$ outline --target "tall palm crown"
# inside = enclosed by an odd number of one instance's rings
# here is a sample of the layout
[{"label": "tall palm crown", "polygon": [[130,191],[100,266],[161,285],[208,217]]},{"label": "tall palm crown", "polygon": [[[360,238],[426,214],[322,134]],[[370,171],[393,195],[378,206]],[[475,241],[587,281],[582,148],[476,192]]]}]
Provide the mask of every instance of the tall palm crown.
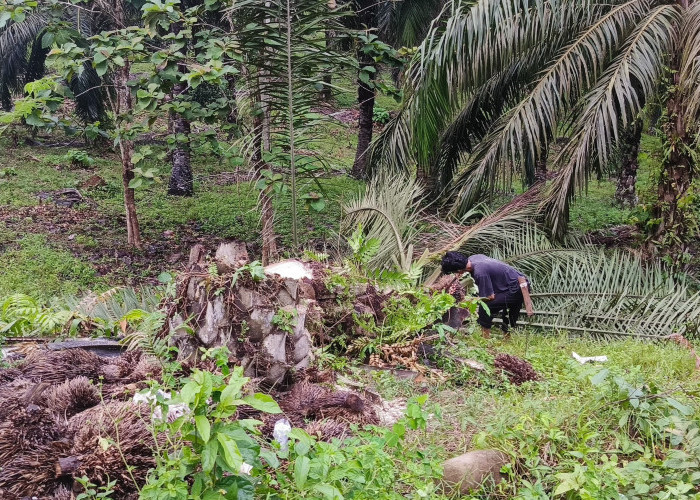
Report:
[{"label": "tall palm crown", "polygon": [[[543,207],[555,235],[565,231],[570,200],[585,185],[590,174],[605,165],[621,131],[654,96],[678,104],[674,113],[682,124],[682,142],[693,143],[700,105],[700,0],[453,0],[445,22],[433,27],[411,66],[405,90],[407,97],[402,110],[377,141],[373,157],[376,166],[409,170],[414,163],[432,178],[438,191],[450,201],[452,213],[459,216],[495,187],[509,184],[515,175],[532,178],[532,170],[558,132],[563,131],[571,140],[555,160],[560,172],[549,187]],[[677,85],[663,85],[664,77],[676,78]],[[692,172],[693,162],[686,162]]]}]

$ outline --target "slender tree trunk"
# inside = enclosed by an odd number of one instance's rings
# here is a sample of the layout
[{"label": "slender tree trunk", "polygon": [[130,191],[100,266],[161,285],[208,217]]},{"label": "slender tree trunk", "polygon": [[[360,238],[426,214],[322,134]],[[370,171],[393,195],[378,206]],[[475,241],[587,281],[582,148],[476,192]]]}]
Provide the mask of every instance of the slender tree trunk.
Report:
[{"label": "slender tree trunk", "polygon": [[634,208],[638,202],[638,198],[635,187],[637,178],[639,150],[643,127],[643,120],[637,119],[626,129],[623,135],[621,143],[621,148],[620,169],[615,197],[620,206]]},{"label": "slender tree trunk", "polygon": [[[331,89],[332,81],[332,74],[330,71],[326,71],[323,75],[322,80],[324,85],[320,93],[320,97],[326,102],[331,102],[333,98],[332,87]],[[329,48],[332,46],[335,33],[333,30],[325,30],[326,47]]]},{"label": "slender tree trunk", "polygon": [[[262,243],[262,264],[266,265],[275,260],[277,254],[276,237],[274,227],[274,209],[271,196],[270,188],[269,187],[260,191],[261,219],[262,229],[261,233]],[[259,171],[265,166],[262,155],[263,148],[262,131],[264,126],[262,114],[256,113],[253,119],[253,135],[254,133],[252,161],[254,165],[255,171]]]},{"label": "slender tree trunk", "polygon": [[[693,236],[692,207],[688,206],[689,190],[693,181],[695,166],[690,155],[692,136],[685,121],[685,112],[684,97],[679,90],[679,78],[680,54],[675,54],[671,66],[673,78],[667,105],[668,120],[663,126],[665,137],[664,147],[666,151],[662,165],[662,171],[658,191],[658,200],[653,210],[653,217],[660,221],[653,232],[651,242],[656,249],[673,257],[678,265]],[[680,0],[679,4],[687,8],[687,2]]]},{"label": "slender tree trunk", "polygon": [[[190,122],[179,113],[175,113],[172,120],[172,132],[176,138],[176,146],[172,152],[172,171],[168,188],[168,194],[176,196],[192,196],[194,192],[193,187],[193,178],[191,166],[190,149],[189,139],[191,131]],[[181,95],[185,90],[185,84],[178,83],[173,90],[174,96]]]},{"label": "slender tree trunk", "polygon": [[261,208],[262,236],[263,245],[262,252],[262,264],[267,265],[275,260],[277,255],[276,237],[274,227],[274,209],[271,196],[270,197],[269,188],[267,188],[261,192],[260,197]]},{"label": "slender tree trunk", "polygon": [[[125,134],[124,125],[124,117],[133,110],[133,105],[128,84],[130,73],[130,63],[127,59],[122,67],[117,70],[114,79],[117,100],[115,112],[116,119],[122,122],[117,124],[122,128],[119,138],[119,145],[122,164],[122,175],[127,231],[127,241],[130,246],[140,249],[142,245],[140,231],[136,209],[134,189],[128,186],[134,177],[133,166],[133,159],[134,148],[133,141]],[[123,0],[114,0],[114,19],[119,29],[126,27]]]},{"label": "slender tree trunk", "polygon": [[[372,77],[369,84],[358,80],[358,91],[359,113],[358,126],[359,124],[358,141],[358,145],[354,162],[351,173],[351,176],[358,179],[366,178],[368,172],[369,156],[369,148],[372,142],[373,130],[373,115],[375,100],[375,90]],[[374,61],[363,54],[359,56],[361,66],[374,66]]]},{"label": "slender tree trunk", "polygon": [[[133,141],[122,136],[119,141],[120,152],[122,164],[122,177],[124,192],[124,199],[126,216],[127,234],[127,241],[129,245],[140,249],[142,245],[139,225],[137,217],[134,189],[129,187],[130,182],[134,177],[132,156],[133,158],[134,148]],[[123,67],[116,72],[115,79],[118,104],[118,115],[122,115],[130,111],[132,107],[130,92],[127,84],[129,77],[130,66],[127,60]]]}]

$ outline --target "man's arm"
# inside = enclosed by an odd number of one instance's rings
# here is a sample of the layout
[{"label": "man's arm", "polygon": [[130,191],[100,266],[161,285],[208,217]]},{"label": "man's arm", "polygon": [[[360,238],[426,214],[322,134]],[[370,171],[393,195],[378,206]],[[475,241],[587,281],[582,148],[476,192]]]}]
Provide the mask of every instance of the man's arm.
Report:
[{"label": "man's arm", "polygon": [[495,295],[490,277],[485,274],[474,278],[475,282],[477,285],[480,298],[485,301],[490,301],[495,299]]},{"label": "man's arm", "polygon": [[523,297],[527,315],[530,317],[534,314],[534,312],[530,295],[528,287],[527,279],[524,277],[519,277],[518,280],[519,284]]}]

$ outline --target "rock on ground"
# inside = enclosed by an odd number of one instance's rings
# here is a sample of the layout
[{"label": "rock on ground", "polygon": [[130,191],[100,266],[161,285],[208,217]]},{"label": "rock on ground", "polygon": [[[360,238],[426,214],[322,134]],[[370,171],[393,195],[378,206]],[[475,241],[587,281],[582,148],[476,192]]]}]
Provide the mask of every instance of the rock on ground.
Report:
[{"label": "rock on ground", "polygon": [[444,481],[448,489],[457,489],[461,494],[466,494],[480,487],[484,483],[491,480],[494,484],[504,480],[499,470],[510,461],[505,453],[495,450],[475,450],[448,460],[443,464],[444,472]]}]

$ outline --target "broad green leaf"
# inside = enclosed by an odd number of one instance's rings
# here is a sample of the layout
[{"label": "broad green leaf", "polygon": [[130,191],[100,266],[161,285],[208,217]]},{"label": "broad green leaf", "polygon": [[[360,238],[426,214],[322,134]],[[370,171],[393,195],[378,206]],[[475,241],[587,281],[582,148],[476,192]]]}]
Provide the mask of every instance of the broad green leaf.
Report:
[{"label": "broad green leaf", "polygon": [[193,381],[189,381],[180,391],[180,399],[186,404],[190,405],[194,399],[196,395],[199,390],[199,384]]},{"label": "broad green leaf", "polygon": [[216,437],[220,444],[224,459],[226,463],[230,468],[232,473],[238,474],[243,461],[241,454],[235,441],[225,434],[217,433]]},{"label": "broad green leaf", "polygon": [[257,410],[272,414],[278,414],[282,412],[278,404],[271,396],[265,394],[257,393],[255,395],[243,397],[243,401],[248,405]]},{"label": "broad green leaf", "polygon": [[344,498],[340,491],[335,487],[329,484],[323,483],[314,486],[313,491],[320,493],[325,499],[330,500],[344,500]]},{"label": "broad green leaf", "polygon": [[201,457],[202,465],[203,470],[208,473],[212,471],[215,465],[217,456],[218,456],[219,442],[216,440],[212,440],[207,442],[202,451]]},{"label": "broad green leaf", "polygon": [[227,385],[222,392],[220,398],[220,404],[227,406],[234,406],[240,395],[240,391],[247,382],[249,380],[234,371]]},{"label": "broad green leaf", "polygon": [[202,415],[198,415],[194,417],[197,430],[200,436],[205,443],[209,442],[210,436],[211,426],[206,416]]},{"label": "broad green leaf", "polygon": [[310,470],[311,462],[309,458],[305,456],[302,456],[297,458],[294,464],[294,474],[295,482],[297,486],[300,490],[303,490],[307,480],[308,476]]},{"label": "broad green leaf", "polygon": [[604,382],[607,377],[609,373],[609,369],[602,369],[594,375],[591,379],[591,383],[595,386],[599,386],[600,385]]}]

